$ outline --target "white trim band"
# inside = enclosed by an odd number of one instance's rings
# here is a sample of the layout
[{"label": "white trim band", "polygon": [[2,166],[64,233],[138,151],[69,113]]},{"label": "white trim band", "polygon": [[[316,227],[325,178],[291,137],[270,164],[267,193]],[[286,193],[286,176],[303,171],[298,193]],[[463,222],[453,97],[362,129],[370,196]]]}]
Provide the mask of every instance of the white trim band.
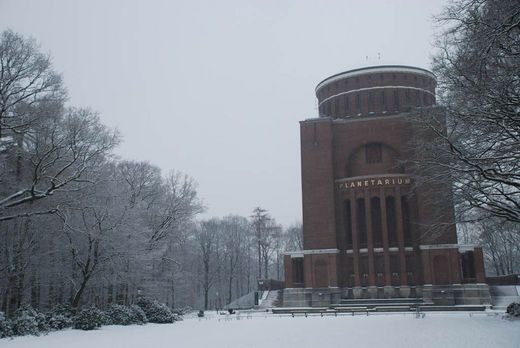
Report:
[{"label": "white trim band", "polygon": [[411,86],[373,86],[375,87],[370,87],[357,89],[339,93],[331,96],[321,101],[318,105],[318,107],[319,107],[324,103],[336,97],[349,94],[352,93],[360,92],[369,90],[382,89],[410,89],[425,92],[435,97],[435,93],[425,89]]}]

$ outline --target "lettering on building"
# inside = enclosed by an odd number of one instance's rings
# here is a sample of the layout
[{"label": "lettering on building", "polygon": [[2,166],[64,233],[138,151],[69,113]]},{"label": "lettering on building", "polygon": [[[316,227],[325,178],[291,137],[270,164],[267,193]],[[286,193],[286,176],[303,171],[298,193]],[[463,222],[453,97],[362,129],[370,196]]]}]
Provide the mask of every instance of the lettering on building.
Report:
[{"label": "lettering on building", "polygon": [[411,178],[407,177],[380,177],[376,178],[369,178],[350,180],[343,182],[337,184],[339,189],[345,190],[359,188],[371,187],[384,186],[407,185],[411,185]]}]

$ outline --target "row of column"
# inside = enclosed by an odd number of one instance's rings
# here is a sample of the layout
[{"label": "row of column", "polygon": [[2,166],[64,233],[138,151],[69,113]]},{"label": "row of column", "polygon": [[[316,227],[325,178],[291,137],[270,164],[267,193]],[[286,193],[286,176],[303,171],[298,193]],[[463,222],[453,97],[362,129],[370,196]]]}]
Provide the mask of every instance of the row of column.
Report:
[{"label": "row of column", "polygon": [[[400,285],[407,285],[408,281],[407,278],[405,248],[403,222],[402,201],[400,188],[396,187],[394,196],[395,202],[395,217],[398,243],[400,272]],[[356,196],[353,189],[350,193],[350,214],[351,220],[346,222],[351,224],[353,252],[353,264],[354,270],[355,286],[361,286],[360,265],[359,225],[357,219],[357,211]],[[372,210],[370,205],[371,199],[370,191],[366,190],[364,194],[365,214],[365,219],[367,238],[368,260],[369,277],[368,281],[370,286],[376,286],[376,281],[374,247],[374,236],[372,222]],[[390,267],[389,235],[388,230],[385,188],[380,188],[379,196],[381,213],[381,223],[383,238],[384,273],[386,286],[392,286],[392,275]]]}]

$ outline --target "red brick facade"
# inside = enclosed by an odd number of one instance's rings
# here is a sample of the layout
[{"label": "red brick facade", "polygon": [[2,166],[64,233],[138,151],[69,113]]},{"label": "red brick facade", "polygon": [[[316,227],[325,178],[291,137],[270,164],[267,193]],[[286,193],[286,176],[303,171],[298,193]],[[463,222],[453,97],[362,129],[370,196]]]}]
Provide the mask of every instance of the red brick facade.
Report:
[{"label": "red brick facade", "polygon": [[[456,227],[451,223],[454,214],[448,185],[414,186],[414,179],[405,161],[413,150],[409,144],[414,135],[406,115],[434,105],[436,80],[431,72],[418,68],[399,66],[383,66],[353,70],[332,76],[319,83],[316,89],[319,107],[319,117],[300,122],[301,138],[302,189],[304,250],[285,255],[285,282],[287,288],[401,288],[401,296],[408,297],[407,288],[430,284],[435,285],[485,282],[481,248],[457,246]],[[434,224],[446,227],[433,233],[431,228]]]}]

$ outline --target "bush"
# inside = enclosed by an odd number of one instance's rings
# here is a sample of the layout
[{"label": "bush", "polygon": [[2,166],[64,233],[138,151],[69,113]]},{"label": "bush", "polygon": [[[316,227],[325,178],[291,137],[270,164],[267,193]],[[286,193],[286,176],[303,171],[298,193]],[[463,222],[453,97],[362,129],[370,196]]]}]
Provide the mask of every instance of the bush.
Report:
[{"label": "bush", "polygon": [[161,303],[154,299],[142,297],[137,300],[137,305],[142,308],[147,317],[149,322],[156,323],[172,323],[175,321],[175,317],[171,310],[164,304]]},{"label": "bush", "polygon": [[73,322],[72,318],[61,314],[53,314],[53,313],[47,315],[47,321],[50,329],[53,330],[61,330],[70,327],[72,327],[73,323]]},{"label": "bush", "polygon": [[73,319],[75,311],[74,309],[67,305],[60,304],[55,307],[49,312],[48,312],[46,316],[48,325],[51,330],[61,330],[70,327],[72,327],[73,323]]},{"label": "bush", "polygon": [[132,309],[123,305],[113,304],[105,312],[107,319],[107,323],[113,325],[128,325],[132,324],[137,323],[134,319],[134,313]]},{"label": "bush", "polygon": [[139,324],[143,324],[148,322],[148,319],[145,313],[142,308],[135,304],[129,307],[132,311],[132,319],[134,323]]},{"label": "bush", "polygon": [[53,314],[54,315],[62,315],[69,318],[73,318],[76,315],[77,309],[66,304],[58,304],[49,312]]},{"label": "bush", "polygon": [[27,305],[23,305],[14,312],[15,319],[12,321],[13,333],[20,336],[27,335],[39,335],[40,332],[45,332],[49,331],[49,327],[45,315],[35,310],[31,307]]},{"label": "bush", "polygon": [[506,311],[510,316],[515,317],[520,317],[520,303],[512,303],[507,307]]},{"label": "bush", "polygon": [[3,312],[0,312],[0,338],[2,338],[9,337],[13,335],[12,325],[11,321],[7,318]]},{"label": "bush", "polygon": [[93,330],[100,327],[106,322],[106,319],[104,313],[96,307],[89,307],[80,311],[73,319],[73,327],[76,329],[89,330]]}]

